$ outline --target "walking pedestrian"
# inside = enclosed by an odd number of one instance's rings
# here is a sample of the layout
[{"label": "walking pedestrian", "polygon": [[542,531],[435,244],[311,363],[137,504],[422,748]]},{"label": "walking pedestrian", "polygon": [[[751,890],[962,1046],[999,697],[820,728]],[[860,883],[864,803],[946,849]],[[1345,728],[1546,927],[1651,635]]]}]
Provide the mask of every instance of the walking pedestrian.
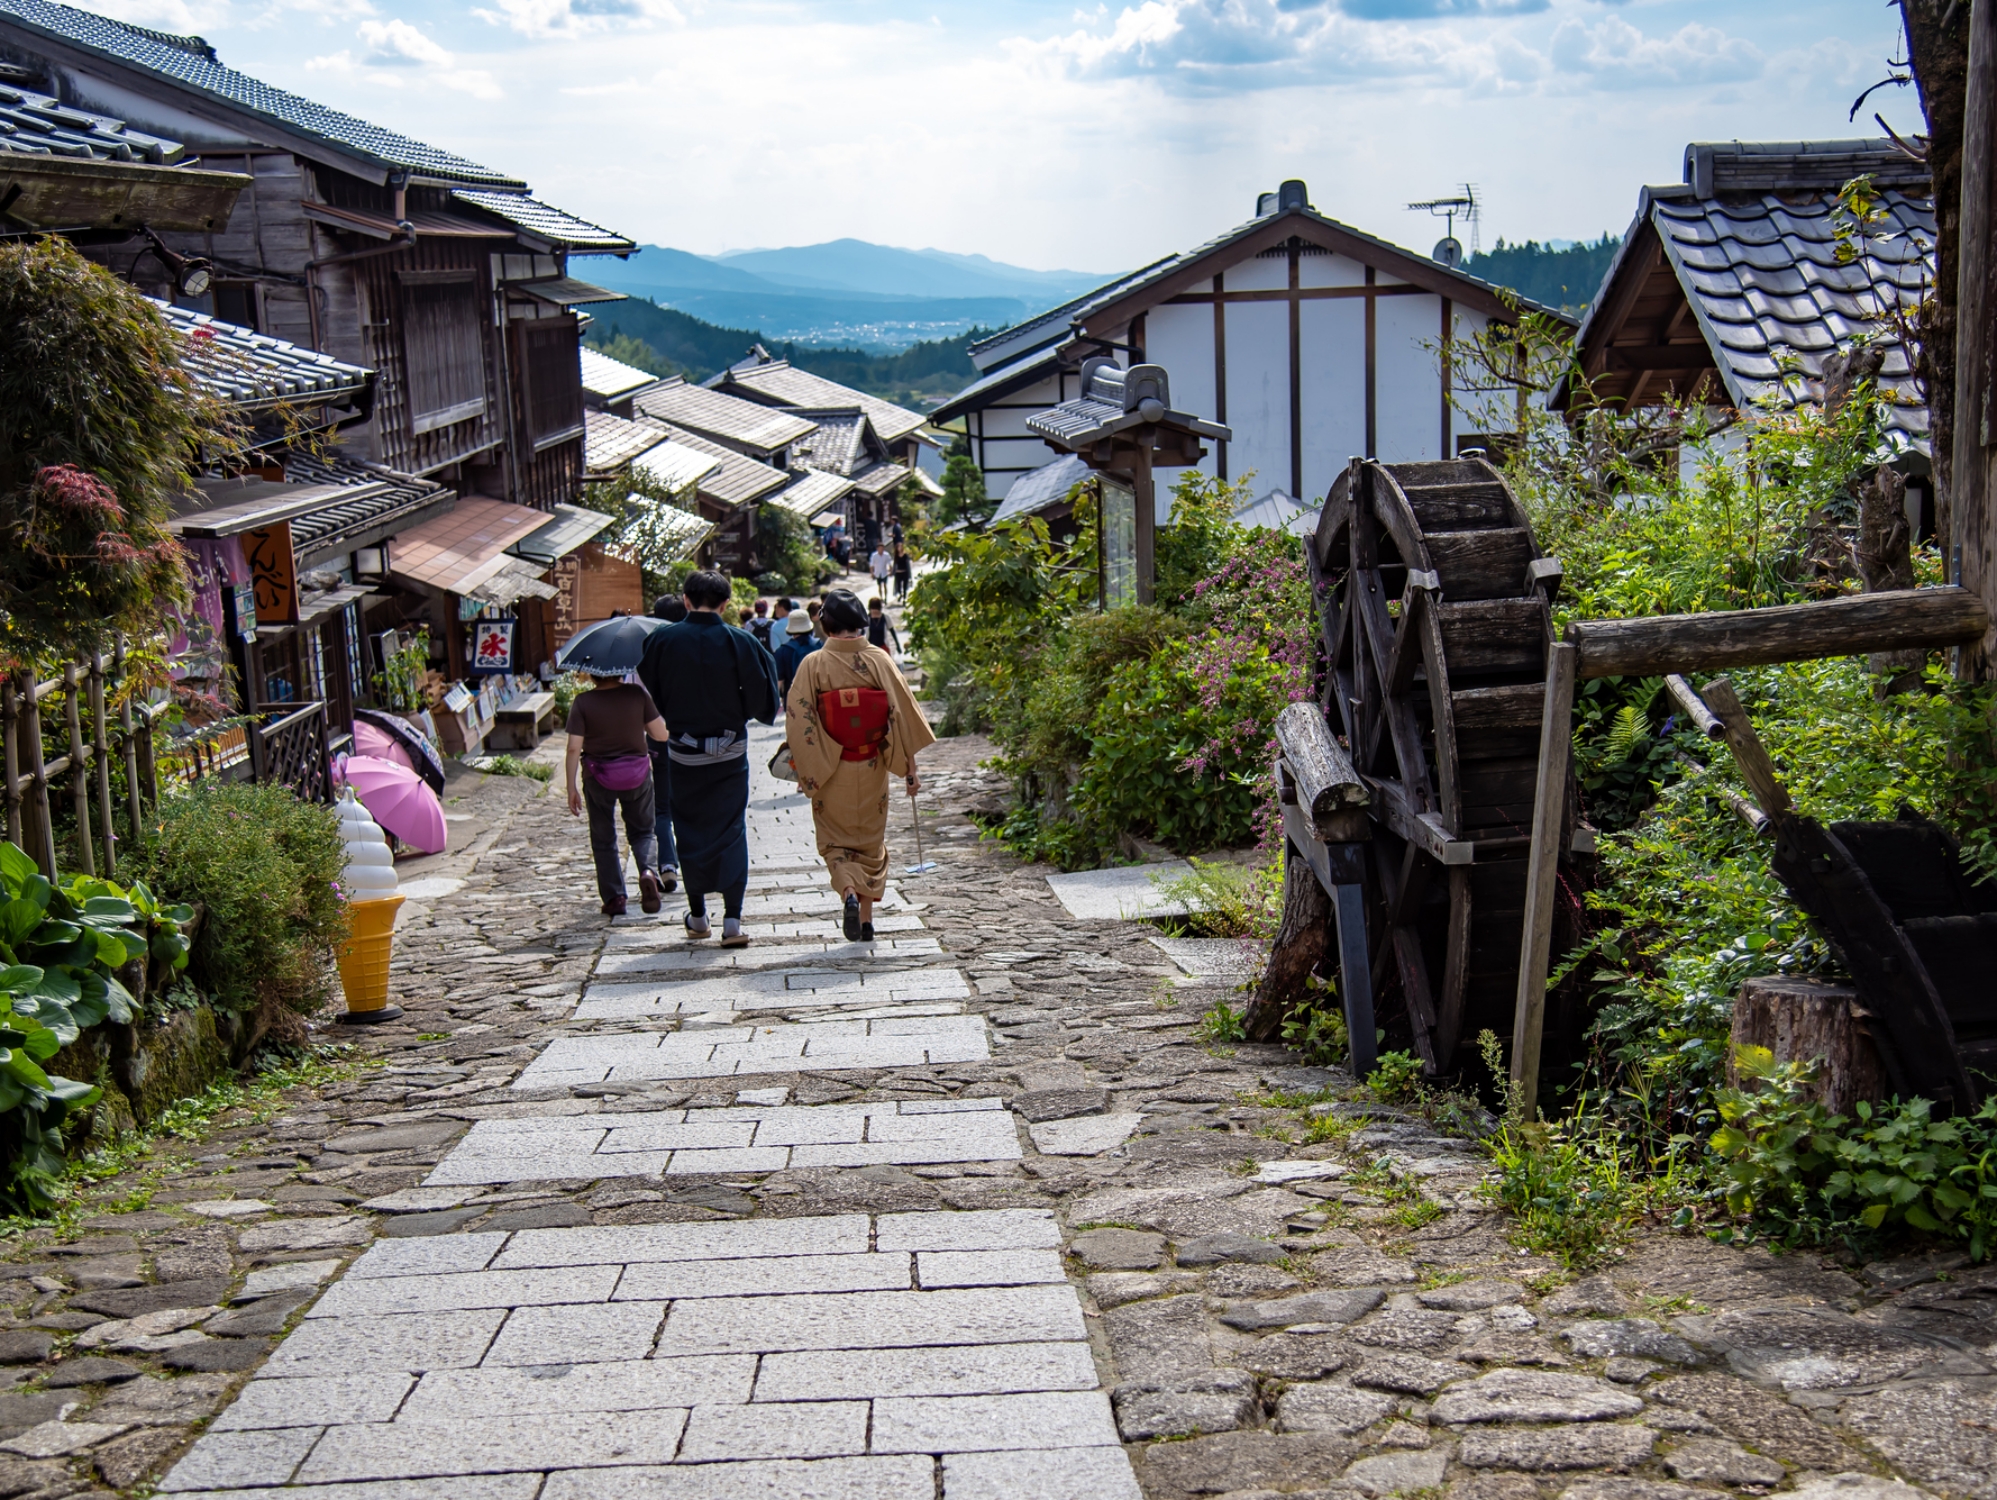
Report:
[{"label": "walking pedestrian", "polygon": [[592,686],[575,698],[567,721],[566,784],[570,815],[581,816],[587,807],[590,840],[602,913],[611,918],[627,914],[624,863],[617,843],[616,814],[622,810],[625,835],[640,873],[641,910],[656,914],[662,906],[655,825],[655,796],[647,747],[648,739],[664,739],[669,731],[647,689],[627,684],[617,675],[592,676]]},{"label": "walking pedestrian", "polygon": [[824,632],[820,624],[823,602],[822,598],[814,598],[807,601],[805,608],[810,627],[815,639],[822,642],[824,638]]},{"label": "walking pedestrian", "polygon": [[770,636],[771,629],[770,602],[759,597],[754,603],[752,616],[744,622],[744,628],[767,650],[774,650]]},{"label": "walking pedestrian", "polygon": [[794,601],[788,596],[779,596],[772,607],[769,645],[773,652],[783,644],[786,636],[786,624],[789,615],[795,607]]},{"label": "walking pedestrian", "polygon": [[912,581],[913,560],[905,545],[898,543],[895,548],[894,564],[893,569],[897,602],[905,601]]},{"label": "walking pedestrian", "polygon": [[687,618],[652,634],[638,670],[640,680],[655,697],[667,727],[674,831],[688,906],[684,922],[689,936],[702,939],[712,934],[705,897],[718,893],[724,904],[722,946],[741,947],[749,941],[740,923],[748,872],[746,813],[749,794],[748,719],[773,724],[779,706],[775,662],[747,633],[727,625],[718,612],[731,596],[727,578],[703,569],[689,575],[682,589]]},{"label": "walking pedestrian", "polygon": [[893,641],[893,655],[898,657],[901,653],[899,638],[893,624],[885,614],[884,602],[877,594],[868,601],[868,615],[866,629],[867,640],[875,649],[888,650],[889,640]]},{"label": "walking pedestrian", "polygon": [[787,699],[790,687],[798,668],[806,656],[819,649],[822,643],[813,631],[811,619],[802,611],[795,611],[787,619],[787,640],[776,651],[776,663],[781,694]]},{"label": "walking pedestrian", "polygon": [[[671,815],[671,762],[665,741],[648,740],[653,778],[655,817],[654,827],[658,850],[661,887],[665,895],[672,895],[678,888],[678,859]],[[652,616],[672,624],[683,621],[688,613],[683,600],[679,596],[663,595],[654,600]]]},{"label": "walking pedestrian", "polygon": [[910,798],[920,790],[914,756],[935,738],[893,660],[865,640],[868,612],[852,592],[839,589],[828,595],[823,616],[829,633],[824,649],[807,656],[797,670],[787,698],[788,739],[801,790],[811,798],[818,851],[825,860],[834,891],[842,898],[842,930],[849,941],[873,941],[873,905],[884,897],[887,874],[886,826],[889,807],[889,777],[900,777]]},{"label": "walking pedestrian", "polygon": [[894,559],[884,544],[877,543],[869,557],[868,564],[877,594],[885,595],[889,582],[894,570]]}]

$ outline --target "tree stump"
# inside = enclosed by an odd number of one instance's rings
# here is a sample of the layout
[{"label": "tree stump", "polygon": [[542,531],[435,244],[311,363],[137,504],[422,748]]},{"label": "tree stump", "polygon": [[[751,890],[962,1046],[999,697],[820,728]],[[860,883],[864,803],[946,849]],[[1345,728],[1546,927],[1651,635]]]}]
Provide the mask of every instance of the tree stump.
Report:
[{"label": "tree stump", "polygon": [[[1819,1072],[1812,1093],[1831,1112],[1849,1116],[1855,1102],[1881,1100],[1890,1092],[1886,1070],[1866,1025],[1866,1015],[1852,987],[1803,978],[1767,977],[1745,981],[1733,1010],[1731,1039],[1734,1046],[1752,1045],[1770,1049],[1778,1062],[1816,1062]],[[1737,1088],[1738,1080],[1730,1059],[1727,1081]]]},{"label": "tree stump", "polygon": [[1263,975],[1244,1017],[1245,1032],[1251,1041],[1275,1040],[1288,1013],[1307,993],[1306,979],[1325,962],[1331,940],[1332,914],[1330,899],[1305,858],[1285,840],[1284,911]]}]

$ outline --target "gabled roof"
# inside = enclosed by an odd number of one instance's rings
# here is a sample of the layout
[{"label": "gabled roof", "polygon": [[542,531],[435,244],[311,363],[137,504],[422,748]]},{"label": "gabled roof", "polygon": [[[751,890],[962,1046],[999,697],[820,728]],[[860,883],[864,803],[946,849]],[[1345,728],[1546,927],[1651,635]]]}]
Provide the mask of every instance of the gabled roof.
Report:
[{"label": "gabled roof", "polygon": [[760,499],[785,486],[791,478],[786,472],[750,458],[694,432],[648,416],[641,421],[656,426],[681,447],[717,460],[718,466],[698,480],[698,492],[719,504],[733,506]]},{"label": "gabled roof", "polygon": [[510,187],[524,191],[525,183],[464,158],[274,87],[220,64],[212,48],[200,39],[152,31],[48,0],[0,0],[0,25],[11,24],[63,48],[131,70],[166,79],[185,92],[265,122],[300,140],[320,143],[338,155],[357,158],[384,168],[410,170],[424,177],[470,185]]},{"label": "gabled roof", "polygon": [[655,427],[620,418],[607,412],[587,410],[585,414],[584,462],[585,478],[591,480],[608,477],[626,468],[640,455],[666,441],[666,436]]},{"label": "gabled roof", "polygon": [[784,507],[807,519],[835,504],[854,488],[852,481],[833,473],[813,471],[805,474],[769,498],[770,502]]},{"label": "gabled roof", "polygon": [[131,129],[123,120],[68,106],[52,96],[0,83],[0,151],[162,166],[181,162],[187,151],[181,143]]},{"label": "gabled roof", "polygon": [[283,456],[287,481],[300,483],[344,486],[344,493],[309,515],[290,522],[294,554],[300,568],[370,545],[446,513],[456,504],[456,492],[444,485],[334,452],[315,456],[294,449]]},{"label": "gabled roof", "polygon": [[[947,422],[1045,378],[1060,368],[1062,352],[1056,343],[1048,344],[991,370],[934,410],[930,419],[937,423]],[[1064,324],[1059,333],[1064,337],[1067,331]]]},{"label": "gabled roof", "polygon": [[148,298],[182,339],[181,363],[198,388],[241,413],[256,413],[280,406],[357,405],[376,379],[373,371],[207,315]]},{"label": "gabled roof", "polygon": [[1136,365],[1125,371],[1104,358],[1087,365],[1081,396],[1026,418],[1027,430],[1073,452],[1129,430],[1165,428],[1222,442],[1233,437],[1230,428],[1170,408],[1167,373],[1157,365]]},{"label": "gabled roof", "polygon": [[749,401],[673,377],[638,395],[633,407],[643,415],[706,435],[725,444],[736,445],[761,453],[776,453],[812,431],[816,424],[771,406]]},{"label": "gabled roof", "polygon": [[882,441],[891,443],[923,427],[926,417],[885,400],[795,368],[781,359],[735,365],[708,383],[717,390],[737,391],[768,404],[800,408],[858,408],[865,411]]},{"label": "gabled roof", "polygon": [[909,465],[890,462],[878,462],[851,476],[854,487],[861,492],[877,498],[885,496],[899,489],[915,470]]},{"label": "gabled roof", "polygon": [[553,516],[542,527],[516,542],[508,550],[516,556],[545,568],[584,545],[615,523],[615,517],[573,505],[558,503],[553,508]]},{"label": "gabled roof", "polygon": [[1178,260],[1177,254],[1160,259],[1109,281],[1097,288],[968,346],[969,357],[981,371],[990,371],[996,364],[1015,360],[1027,352],[1060,341],[1068,333],[1071,320],[1080,311],[1143,281],[1146,277]]},{"label": "gabled roof", "polygon": [[659,377],[613,359],[585,344],[579,351],[582,385],[585,392],[604,400],[618,400],[657,382]]},{"label": "gabled roof", "polygon": [[493,214],[529,236],[576,253],[627,255],[636,248],[634,241],[520,193],[468,190],[453,191],[453,200]]},{"label": "gabled roof", "polygon": [[866,413],[855,407],[840,409],[794,409],[797,415],[818,423],[817,430],[799,441],[792,449],[793,461],[801,466],[838,474],[851,478],[887,459],[888,451]]},{"label": "gabled roof", "polygon": [[482,496],[466,496],[447,514],[396,536],[389,560],[393,576],[463,596],[503,570],[512,561],[506,549],[542,528],[550,518],[544,512]]},{"label": "gabled roof", "polygon": [[[1641,402],[1669,393],[1688,396],[1704,370],[1716,375],[1730,405],[1781,407],[1821,400],[1824,356],[1861,339],[1885,344],[1880,386],[1895,398],[1889,433],[1909,449],[1927,450],[1928,415],[1908,359],[1886,314],[1896,301],[1911,309],[1934,279],[1935,210],[1924,170],[1886,139],[1787,143],[1695,143],[1686,150],[1686,183],[1643,188],[1637,214],[1577,336],[1577,353],[1596,400]],[[1861,174],[1872,175],[1885,221],[1841,258],[1836,193],[1843,182]],[[1578,392],[1564,383],[1552,397],[1555,407],[1569,406]]]}]

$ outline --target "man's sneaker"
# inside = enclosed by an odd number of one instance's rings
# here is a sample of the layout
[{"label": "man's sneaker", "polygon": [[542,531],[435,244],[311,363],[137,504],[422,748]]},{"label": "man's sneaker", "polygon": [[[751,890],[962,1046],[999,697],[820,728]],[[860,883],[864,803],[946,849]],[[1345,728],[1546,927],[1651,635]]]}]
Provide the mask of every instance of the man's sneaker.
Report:
[{"label": "man's sneaker", "polygon": [[685,929],[690,939],[705,939],[711,935],[711,926],[706,916],[696,917],[690,912],[683,917]]},{"label": "man's sneaker", "polygon": [[662,903],[660,878],[651,871],[645,871],[640,874],[641,910],[647,914],[657,914],[661,909]]},{"label": "man's sneaker", "polygon": [[614,897],[604,901],[602,905],[602,913],[608,917],[620,917],[626,915],[627,909],[626,897]]},{"label": "man's sneaker", "polygon": [[723,934],[719,946],[726,948],[735,948],[746,947],[750,941],[749,936],[742,931],[740,918],[726,917],[723,924]]},{"label": "man's sneaker", "polygon": [[861,941],[861,929],[860,908],[857,896],[849,893],[845,898],[843,908],[843,935],[850,942]]},{"label": "man's sneaker", "polygon": [[660,888],[664,894],[670,895],[676,892],[678,887],[678,872],[675,867],[667,866],[660,871]]}]

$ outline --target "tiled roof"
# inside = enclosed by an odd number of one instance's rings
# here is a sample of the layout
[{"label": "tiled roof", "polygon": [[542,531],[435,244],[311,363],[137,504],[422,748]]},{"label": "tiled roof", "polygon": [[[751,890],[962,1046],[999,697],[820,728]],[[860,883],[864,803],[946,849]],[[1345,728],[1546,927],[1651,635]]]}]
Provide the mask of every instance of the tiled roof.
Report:
[{"label": "tiled roof", "polygon": [[631,471],[634,480],[640,477],[669,492],[676,494],[691,487],[697,491],[702,481],[722,469],[722,461],[711,453],[697,450],[679,441],[668,439],[640,455],[632,464]]},{"label": "tiled roof", "polygon": [[349,404],[372,384],[375,372],[336,360],[330,356],[187,309],[148,299],[183,338],[182,364],[199,388],[241,412],[252,412],[284,404]]},{"label": "tiled roof", "polygon": [[761,452],[773,453],[811,432],[815,424],[774,408],[694,385],[676,377],[640,394],[633,403],[636,411],[655,419]]},{"label": "tiled roof", "polygon": [[405,528],[412,528],[432,519],[455,502],[455,493],[444,485],[334,453],[316,457],[296,451],[284,455],[286,479],[300,483],[352,485],[353,497],[338,499],[309,515],[290,521],[294,551],[303,567],[311,559],[334,555],[372,544]]},{"label": "tiled roof", "polygon": [[971,411],[981,409],[986,403],[1054,373],[1061,364],[1061,350],[1050,343],[990,370],[931,412],[930,420],[937,423],[948,422]]},{"label": "tiled roof", "polygon": [[829,506],[833,505],[854,489],[852,481],[833,473],[814,471],[805,474],[779,492],[769,497],[769,502],[785,507],[808,520]]},{"label": "tiled roof", "polygon": [[877,497],[886,495],[898,489],[906,480],[912,471],[909,465],[886,462],[878,462],[852,476],[854,486],[864,493]]},{"label": "tiled roof", "polygon": [[1027,351],[1058,339],[1066,333],[1072,321],[1093,306],[1178,263],[1183,257],[1173,254],[1112,280],[1093,290],[968,346],[968,355],[981,370],[989,370],[997,361],[1010,361]]},{"label": "tiled roof", "polygon": [[699,494],[721,504],[732,506],[764,498],[790,481],[785,471],[749,458],[699,434],[647,416],[646,421],[654,423],[679,446],[718,460],[718,466],[698,481]]},{"label": "tiled roof", "polygon": [[524,188],[524,183],[466,159],[271,86],[220,64],[211,48],[197,38],[180,37],[128,25],[91,12],[42,0],[0,0],[0,24],[12,23],[27,31],[170,80],[183,90],[275,124],[285,130],[379,164],[459,182]]},{"label": "tiled roof", "polygon": [[123,120],[67,106],[51,96],[0,83],[0,152],[54,156],[114,162],[168,165],[181,161],[187,153],[183,144],[131,129]]},{"label": "tiled roof", "polygon": [[733,366],[714,381],[718,389],[742,388],[767,401],[784,406],[810,408],[859,408],[866,413],[883,442],[893,442],[920,428],[927,420],[924,416],[874,396],[792,367],[786,360],[774,360],[766,363]]},{"label": "tiled roof", "polygon": [[1019,518],[1063,501],[1076,484],[1089,477],[1092,471],[1078,455],[1065,454],[1042,466],[1019,476],[1012,484],[1003,502],[991,517],[990,525]]},{"label": "tiled roof", "polygon": [[850,476],[861,464],[865,454],[864,440],[867,418],[857,407],[844,410],[812,411],[808,418],[817,423],[817,430],[800,439],[792,446],[791,455],[794,463],[829,473]]},{"label": "tiled roof", "polygon": [[659,377],[616,360],[584,344],[579,351],[583,391],[603,399],[614,400],[630,394],[656,382]]},{"label": "tiled roof", "polygon": [[[1048,439],[1072,451],[1123,430],[1156,423],[1222,441],[1231,437],[1231,429],[1170,408],[1165,374],[1156,366],[1140,365],[1126,371],[1105,362],[1096,364],[1081,396],[1030,416],[1025,421],[1029,432]],[[1147,416],[1145,407],[1156,408]]]},{"label": "tiled roof", "polygon": [[474,190],[459,190],[452,193],[453,200],[490,212],[533,236],[574,251],[589,253],[623,253],[637,248],[632,240],[522,194]]},{"label": "tiled roof", "polygon": [[615,523],[615,517],[572,505],[558,503],[554,506],[552,518],[539,529],[512,545],[508,550],[514,555],[546,567],[582,546]]},{"label": "tiled roof", "polygon": [[[1894,338],[1886,315],[1897,302],[1912,308],[1933,280],[1936,227],[1932,196],[1888,188],[1881,197],[1886,222],[1849,264],[1839,264],[1834,221],[1836,196],[1767,193],[1700,200],[1657,194],[1650,203],[1650,216],[1735,404],[1821,400],[1823,357],[1861,337],[1886,342],[1879,385],[1896,397],[1894,428],[1910,446],[1925,447],[1929,420],[1904,347]],[[1784,365],[1794,363],[1802,379],[1784,380]]]},{"label": "tiled roof", "polygon": [[641,454],[666,441],[665,435],[655,427],[620,418],[609,412],[585,411],[585,477],[591,479],[606,477],[622,470]]},{"label": "tiled roof", "polygon": [[395,577],[463,596],[516,560],[508,556],[507,549],[544,526],[549,517],[543,512],[485,497],[467,496],[448,514],[397,536],[390,554],[390,571]]}]

